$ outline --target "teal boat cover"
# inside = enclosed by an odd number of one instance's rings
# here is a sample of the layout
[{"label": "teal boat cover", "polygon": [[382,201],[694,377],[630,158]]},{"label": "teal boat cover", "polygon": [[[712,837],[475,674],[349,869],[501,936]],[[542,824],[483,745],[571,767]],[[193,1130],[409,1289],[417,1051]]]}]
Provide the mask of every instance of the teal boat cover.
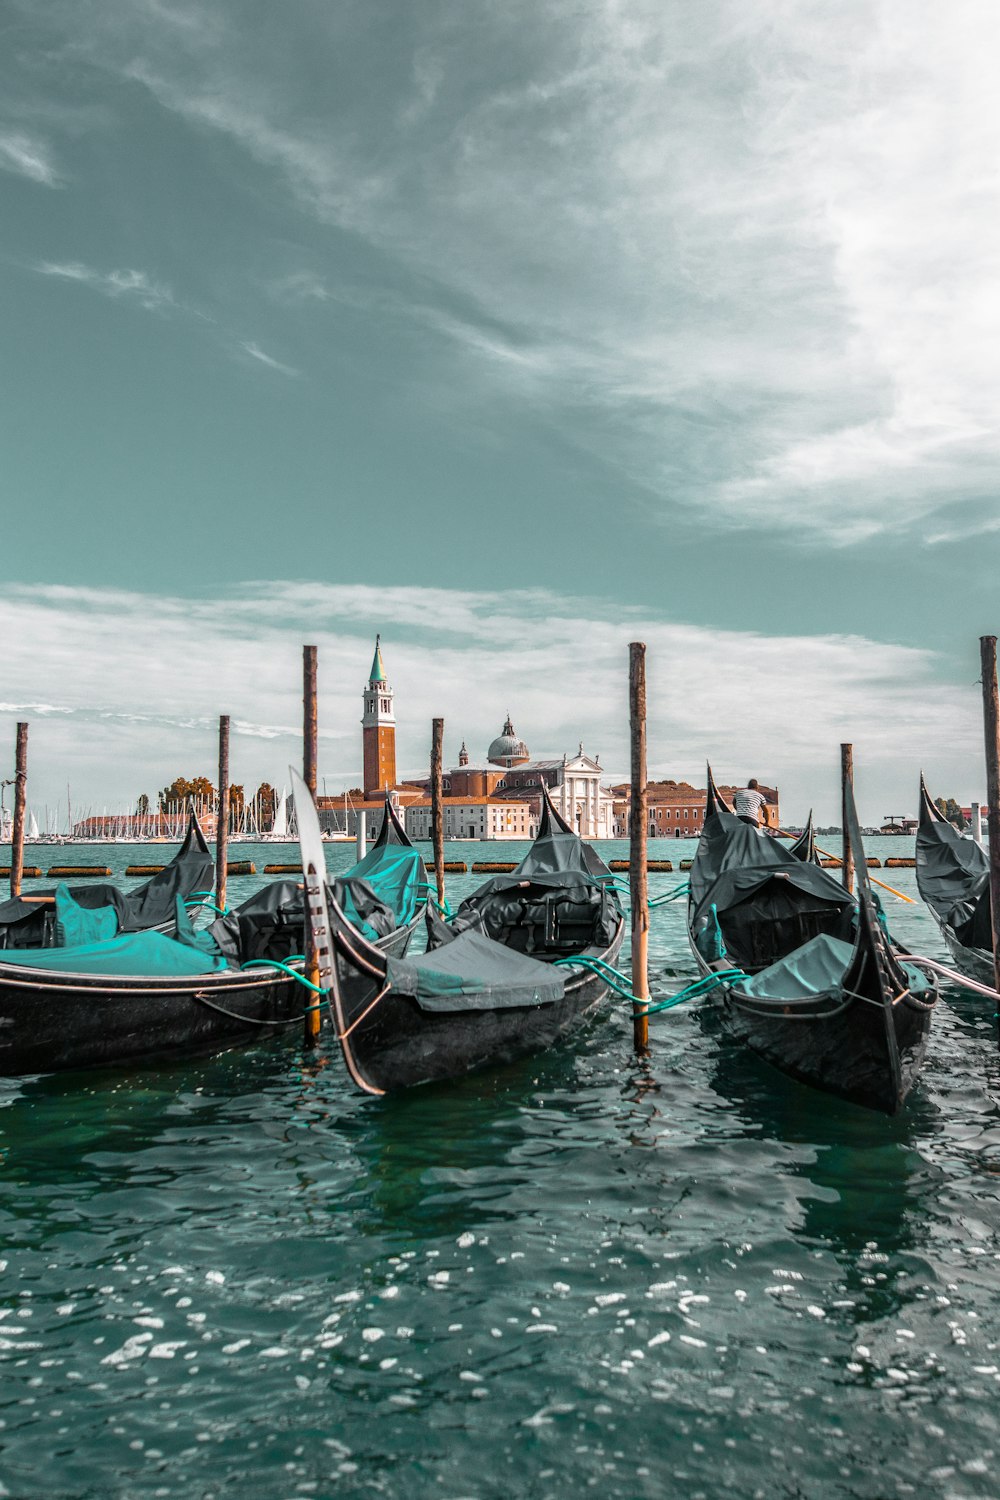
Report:
[{"label": "teal boat cover", "polygon": [[364,894],[357,901],[351,889],[353,883],[366,886],[394,914],[397,927],[407,926],[415,917],[424,900],[427,886],[422,856],[414,847],[389,843],[375,846],[362,860],[338,879],[338,901],[351,924],[372,942],[385,933],[366,920],[369,901]]},{"label": "teal boat cover", "polygon": [[76,975],[148,978],[193,976],[220,973],[227,969],[225,961],[154,931],[118,935],[108,939],[81,944],[70,948],[58,948],[4,951],[0,957],[3,966]]},{"label": "teal boat cover", "polygon": [[494,1010],[550,1004],[564,997],[566,979],[550,966],[519,953],[477,931],[464,931],[447,944],[419,957],[387,960],[387,978],[395,992],[413,996],[422,1010],[438,1012]]},{"label": "teal boat cover", "polygon": [[115,936],[119,929],[118,911],[114,905],[101,906],[95,909],[88,909],[77,902],[66,883],[60,883],[55,890],[55,932],[57,947],[73,947],[101,941]]},{"label": "teal boat cover", "polygon": [[[823,933],[810,940],[788,956],[755,975],[738,981],[730,987],[744,997],[787,1004],[809,1001],[821,995],[836,993],[842,984],[854,952],[852,944]],[[921,997],[933,989],[933,982],[920,970],[904,961],[901,966],[911,993]]]},{"label": "teal boat cover", "polygon": [[736,982],[731,988],[744,997],[788,1003],[807,1001],[837,990],[842,983],[854,951],[852,944],[826,934],[822,934],[811,939],[786,957],[753,976]]}]

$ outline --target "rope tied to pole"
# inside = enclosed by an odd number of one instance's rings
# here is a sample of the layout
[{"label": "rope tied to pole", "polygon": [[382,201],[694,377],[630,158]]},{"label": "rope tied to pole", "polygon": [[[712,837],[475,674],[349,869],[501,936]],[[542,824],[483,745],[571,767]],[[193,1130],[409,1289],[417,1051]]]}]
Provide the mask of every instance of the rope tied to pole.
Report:
[{"label": "rope tied to pole", "polygon": [[744,971],[734,968],[725,970],[705,977],[687,986],[679,992],[660,1001],[635,996],[627,978],[621,971],[600,959],[581,956],[555,960],[551,967],[580,967],[593,973],[603,980],[612,989],[634,1005],[641,1008],[640,1013],[647,1016],[673,1008],[689,999],[701,998],[719,985],[746,978]]}]

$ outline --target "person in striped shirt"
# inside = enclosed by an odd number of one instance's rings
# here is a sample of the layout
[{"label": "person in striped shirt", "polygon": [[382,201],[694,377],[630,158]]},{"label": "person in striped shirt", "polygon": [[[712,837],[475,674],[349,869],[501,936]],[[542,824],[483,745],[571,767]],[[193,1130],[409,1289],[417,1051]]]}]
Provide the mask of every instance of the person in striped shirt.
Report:
[{"label": "person in striped shirt", "polygon": [[736,789],[734,796],[734,809],[737,816],[744,822],[756,828],[760,827],[760,811],[766,802],[766,798],[759,792],[757,779],[750,778],[746,788]]}]

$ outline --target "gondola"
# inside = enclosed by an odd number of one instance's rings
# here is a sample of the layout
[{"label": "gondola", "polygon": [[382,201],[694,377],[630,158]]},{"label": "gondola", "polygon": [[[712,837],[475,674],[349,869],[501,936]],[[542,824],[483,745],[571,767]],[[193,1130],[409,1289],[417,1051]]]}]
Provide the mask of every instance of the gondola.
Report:
[{"label": "gondola", "polygon": [[788,853],[793,857],[803,862],[815,864],[820,864],[820,857],[816,848],[815,839],[813,814],[810,810],[806,825],[799,837],[788,846]]},{"label": "gondola", "polygon": [[853,798],[848,790],[845,837],[854,854],[857,895],[853,897],[829,872],[782,847],[733,815],[722,801],[709,770],[705,827],[691,871],[688,923],[692,951],[702,976],[720,976],[716,990],[726,1027],[751,1049],[790,1077],[858,1104],[894,1115],[901,1107],[923,1061],[936,993],[935,985],[897,953],[871,888]]},{"label": "gondola", "polygon": [[16,897],[0,903],[0,950],[48,948],[65,945],[65,928],[72,928],[71,940],[77,940],[77,933],[91,937],[148,930],[173,931],[177,896],[187,903],[211,895],[214,882],[214,862],[196,817],[192,811],[183,843],[172,860],[146,883],[126,893],[106,882],[33,890],[29,897]]},{"label": "gondola", "polygon": [[931,799],[922,775],[920,785],[920,811],[916,845],[916,876],[919,893],[938,925],[958,970],[970,978],[988,986],[994,984],[994,964],[992,948],[992,920],[988,857],[982,846],[943,817]]},{"label": "gondola", "polygon": [[[609,991],[602,965],[614,964],[622,946],[625,921],[608,867],[557,813],[544,787],[539,829],[531,849],[512,874],[493,877],[460,905],[453,921],[429,919],[429,951],[416,958],[397,959],[379,952],[349,925],[335,890],[325,885],[318,823],[304,787],[296,781],[296,799],[309,913],[324,987],[329,991],[331,1018],[350,1078],[365,1092],[376,1095],[424,1083],[446,1080],[550,1046],[594,1010]],[[556,960],[586,959],[592,967],[556,966]]]},{"label": "gondola", "polygon": [[[301,882],[283,881],[270,885],[202,931],[195,931],[180,894],[175,896],[171,935],[152,928],[74,946],[0,952],[0,1075],[7,1076],[143,1062],[206,1052],[284,1030],[300,1021],[312,997],[301,981],[305,917]],[[370,935],[374,953],[404,954],[425,905],[426,880],[421,857],[409,842],[388,800],[381,832],[366,861],[331,883],[340,900]]]}]

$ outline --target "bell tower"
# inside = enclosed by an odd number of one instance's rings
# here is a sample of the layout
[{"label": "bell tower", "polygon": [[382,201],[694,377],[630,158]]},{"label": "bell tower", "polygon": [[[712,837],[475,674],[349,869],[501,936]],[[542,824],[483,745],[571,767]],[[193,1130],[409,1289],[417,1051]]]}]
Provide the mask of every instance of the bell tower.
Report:
[{"label": "bell tower", "polygon": [[394,695],[386,677],[380,646],[380,636],[377,635],[374,656],[369,680],[364,690],[363,737],[363,787],[366,798],[374,797],[395,785],[396,779]]}]

